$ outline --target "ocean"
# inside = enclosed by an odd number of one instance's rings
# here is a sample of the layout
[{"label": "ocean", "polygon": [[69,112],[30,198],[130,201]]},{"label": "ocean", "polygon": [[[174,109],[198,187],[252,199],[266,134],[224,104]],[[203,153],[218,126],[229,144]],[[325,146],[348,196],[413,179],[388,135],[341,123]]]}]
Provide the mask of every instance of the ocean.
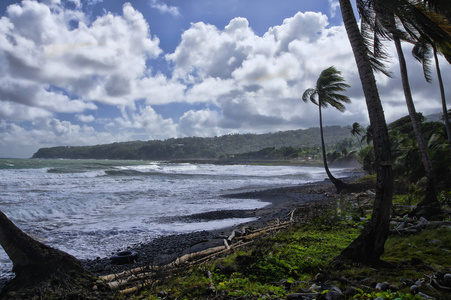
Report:
[{"label": "ocean", "polygon": [[[0,209],[21,229],[44,243],[67,252],[80,259],[102,257],[108,256],[117,249],[124,249],[129,245],[149,241],[160,236],[204,230],[219,229],[251,221],[252,218],[218,220],[205,222],[167,222],[170,217],[185,216],[197,213],[229,209],[241,210],[261,208],[269,204],[253,199],[238,199],[222,198],[221,195],[277,187],[298,185],[304,183],[324,180],[327,177],[323,168],[294,166],[226,165],[157,162],[149,161],[21,159],[0,159]],[[11,276],[12,264],[4,251],[0,247],[0,276]],[[347,169],[335,169],[334,174],[338,175]]]}]

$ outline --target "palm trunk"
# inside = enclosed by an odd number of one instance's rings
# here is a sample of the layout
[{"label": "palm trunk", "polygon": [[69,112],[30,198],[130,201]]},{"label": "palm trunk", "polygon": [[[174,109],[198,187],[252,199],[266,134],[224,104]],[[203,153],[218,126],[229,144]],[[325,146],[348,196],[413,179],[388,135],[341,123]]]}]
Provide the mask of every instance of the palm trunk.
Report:
[{"label": "palm trunk", "polygon": [[322,147],[323,161],[326,173],[328,177],[335,186],[337,190],[338,193],[340,193],[342,189],[346,186],[346,184],[332,175],[328,167],[326,155],[324,138],[323,131],[322,120],[321,99],[319,99],[319,111],[320,131],[321,141]]},{"label": "palm trunk", "polygon": [[433,46],[433,49],[435,62],[437,74],[440,90],[441,95],[442,107],[443,116],[447,133],[448,143],[449,141],[450,147],[450,151],[451,149],[451,129],[448,117],[448,114],[446,100],[444,88],[439,62],[437,54],[437,51],[435,46]]},{"label": "palm trunk", "polygon": [[350,0],[339,0],[341,10],[344,23],[351,45],[357,65],[366,101],[370,122],[373,132],[373,141],[376,164],[377,176],[376,193],[371,220],[362,232],[347,248],[343,250],[340,256],[355,262],[367,263],[376,263],[380,261],[380,257],[384,251],[384,247],[389,231],[389,222],[392,203],[392,194],[393,184],[389,138],[384,114],[372,68],[367,54],[367,50],[360,32],[355,18]]},{"label": "palm trunk", "polygon": [[1,293],[6,293],[6,291],[31,286],[54,277],[63,280],[75,280],[77,276],[82,277],[88,274],[76,258],[60,250],[54,249],[31,238],[21,230],[11,221],[7,217],[4,213],[0,211],[0,243],[3,248],[13,263],[13,271],[16,276],[5,288]]},{"label": "palm trunk", "polygon": [[422,210],[423,215],[427,217],[433,217],[435,214],[440,213],[440,205],[437,199],[437,195],[435,185],[436,181],[431,161],[429,156],[427,147],[418,121],[416,117],[416,111],[412,96],[407,72],[407,68],[401,45],[400,39],[395,35],[393,38],[396,48],[400,66],[400,70],[404,94],[410,118],[421,155],[423,165],[425,170],[427,181],[427,185],[424,198],[415,210],[415,214]]}]

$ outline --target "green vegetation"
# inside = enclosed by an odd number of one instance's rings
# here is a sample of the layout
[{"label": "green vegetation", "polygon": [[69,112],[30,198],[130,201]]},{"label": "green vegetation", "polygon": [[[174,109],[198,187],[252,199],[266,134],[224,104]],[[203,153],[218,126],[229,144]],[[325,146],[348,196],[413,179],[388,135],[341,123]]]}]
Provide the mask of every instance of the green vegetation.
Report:
[{"label": "green vegetation", "polygon": [[[369,219],[362,219],[356,208],[371,207],[371,201],[357,204],[351,194],[336,196],[336,203],[330,205],[329,209],[315,211],[309,219],[292,227],[258,239],[252,246],[238,250],[233,254],[199,265],[193,266],[162,279],[156,284],[142,292],[136,299],[286,299],[289,295],[299,293],[316,293],[315,299],[333,299],[325,297],[335,285],[344,293],[343,299],[424,299],[424,297],[411,292],[412,283],[421,281],[421,292],[437,299],[446,299],[450,296],[449,292],[440,292],[434,289],[428,284],[429,278],[438,272],[448,271],[451,264],[451,228],[427,229],[419,233],[404,235],[393,234],[388,238],[382,259],[392,265],[385,267],[372,267],[359,264],[337,262],[333,261],[347,245],[358,236]],[[376,176],[369,176],[354,183],[364,189],[374,183]],[[379,290],[375,284],[388,282],[391,289]],[[402,210],[402,206],[395,205],[395,210]],[[326,280],[326,288],[320,287]]]},{"label": "green vegetation", "polygon": [[[308,128],[310,129],[261,134],[235,134],[218,137],[206,138],[193,137],[163,140],[127,142],[93,146],[73,147],[68,146],[47,148],[41,148],[32,157],[34,158],[109,159],[167,160],[186,159],[233,159],[234,155],[249,152],[258,151],[265,148],[275,148],[290,147],[306,149],[319,147],[320,143],[319,136],[319,128]],[[335,126],[326,126],[325,131],[325,140],[330,146],[346,139],[350,139],[351,135],[347,127]]]},{"label": "green vegetation", "polygon": [[[426,175],[422,162],[421,156],[413,131],[409,116],[405,116],[389,124],[389,132],[390,136],[392,153],[394,162],[393,169],[395,177],[395,192],[401,194],[414,193],[416,189],[418,194],[425,190],[425,180],[423,179]],[[429,156],[431,157],[437,183],[437,188],[438,192],[451,189],[451,154],[447,140],[446,130],[444,124],[440,122],[426,122],[422,114],[418,112],[417,117],[423,134],[427,141]],[[375,161],[373,151],[373,146],[369,145],[361,150],[359,154],[359,159],[365,171],[371,173],[375,172],[374,165]],[[421,197],[421,195],[416,196]]]}]

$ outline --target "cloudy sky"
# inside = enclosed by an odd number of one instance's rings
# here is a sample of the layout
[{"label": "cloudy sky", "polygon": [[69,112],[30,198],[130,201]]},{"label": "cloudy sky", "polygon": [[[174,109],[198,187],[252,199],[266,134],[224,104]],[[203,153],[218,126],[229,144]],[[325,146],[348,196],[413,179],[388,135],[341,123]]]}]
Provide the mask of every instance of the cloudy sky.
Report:
[{"label": "cloudy sky", "polygon": [[[330,108],[325,111],[325,125],[369,124],[357,71],[336,0],[139,0],[126,2],[121,0],[65,0],[19,1],[1,0],[0,5],[0,157],[29,157],[41,147],[64,145],[89,145],[134,140],[162,139],[192,136],[214,136],[235,133],[264,133],[318,126],[317,106],[300,101],[303,90],[313,87],[321,70],[333,65],[340,70],[351,88],[346,93],[353,100],[344,114]],[[430,85],[424,81],[420,65],[412,60],[409,45],[405,47],[417,111],[427,114],[441,111],[437,80]],[[390,121],[407,114],[400,82],[397,62],[394,58],[389,65],[396,79],[377,77],[386,118]],[[441,60],[447,98],[451,99],[451,67]]]}]

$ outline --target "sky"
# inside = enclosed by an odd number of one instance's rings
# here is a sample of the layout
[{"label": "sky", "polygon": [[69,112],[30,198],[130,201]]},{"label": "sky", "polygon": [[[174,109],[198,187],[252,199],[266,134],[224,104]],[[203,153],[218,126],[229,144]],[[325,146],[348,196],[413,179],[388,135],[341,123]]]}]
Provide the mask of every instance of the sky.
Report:
[{"label": "sky", "polygon": [[[355,122],[365,125],[370,123],[354,59],[342,21],[337,0],[138,0],[129,2],[118,0],[65,0],[19,1],[1,0],[0,6],[0,157],[16,158],[31,157],[40,147],[91,145],[137,140],[163,139],[195,136],[206,137],[240,133],[262,133],[318,127],[318,106],[302,102],[301,97],[305,89],[314,87],[320,72],[331,66],[337,68],[351,87],[344,93],[352,100],[343,114],[331,107],[323,111],[324,125],[350,125]],[[413,96],[417,110],[425,115],[442,111],[437,78],[429,85],[424,79],[421,67],[410,55],[411,46],[404,44]],[[377,76],[379,90],[387,121],[392,121],[407,114],[394,47],[389,43],[387,49],[392,57],[389,67],[395,78]],[[451,99],[451,65],[440,59],[447,98]]]}]

